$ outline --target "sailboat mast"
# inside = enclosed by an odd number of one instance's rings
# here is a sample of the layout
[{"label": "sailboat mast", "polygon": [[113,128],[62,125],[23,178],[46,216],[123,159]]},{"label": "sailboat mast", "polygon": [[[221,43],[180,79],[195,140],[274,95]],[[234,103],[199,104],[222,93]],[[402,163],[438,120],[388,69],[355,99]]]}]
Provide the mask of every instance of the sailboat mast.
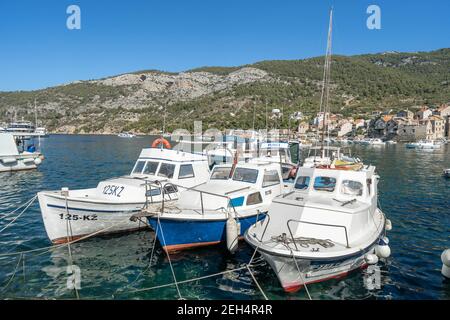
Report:
[{"label": "sailboat mast", "polygon": [[330,79],[331,57],[332,31],[332,23],[333,9],[330,9],[329,24],[328,33],[326,54],[325,56],[323,85],[322,89],[321,102],[321,106],[320,108],[323,113],[322,137],[321,141],[322,149],[322,156],[326,156],[324,154],[325,132],[328,132],[328,124],[329,102],[329,87]]}]

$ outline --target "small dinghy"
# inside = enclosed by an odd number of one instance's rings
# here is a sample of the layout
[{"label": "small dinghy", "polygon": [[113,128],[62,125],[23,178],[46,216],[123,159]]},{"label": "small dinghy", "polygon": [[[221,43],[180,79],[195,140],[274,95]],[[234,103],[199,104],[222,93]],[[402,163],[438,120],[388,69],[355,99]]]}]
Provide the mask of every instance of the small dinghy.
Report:
[{"label": "small dinghy", "polygon": [[436,149],[440,149],[442,145],[442,142],[437,141],[421,140],[417,142],[414,142],[405,144],[406,148],[413,149],[430,149],[428,150]]},{"label": "small dinghy", "polygon": [[275,272],[284,290],[288,292],[296,291],[306,284],[342,277],[353,270],[366,267],[369,263],[376,263],[379,257],[387,258],[390,253],[387,238],[383,237],[386,224],[386,230],[390,229],[390,224],[377,206],[377,187],[379,178],[373,166],[365,167],[357,171],[310,168],[299,168],[294,191],[274,199],[268,210],[266,218],[250,227],[245,235],[245,240],[259,251]]},{"label": "small dinghy", "polygon": [[215,165],[209,180],[204,184],[181,192],[179,199],[168,204],[155,205],[149,207],[148,221],[157,234],[157,238],[165,251],[171,252],[191,248],[216,244],[227,242],[228,249],[232,252],[237,248],[237,241],[251,225],[262,218],[273,198],[283,193],[285,189],[281,176],[280,164],[270,163],[260,164],[242,163]]},{"label": "small dinghy", "polygon": [[132,231],[144,227],[145,223],[138,221],[130,221],[130,217],[145,206],[162,200],[161,189],[163,189],[165,202],[178,198],[178,189],[169,183],[175,183],[184,187],[193,187],[207,181],[209,174],[209,168],[206,156],[159,148],[143,149],[130,175],[114,178],[100,182],[96,188],[72,190],[66,188],[56,191],[43,191],[38,193],[38,198],[47,235],[53,243],[62,243],[80,238],[89,235]]}]

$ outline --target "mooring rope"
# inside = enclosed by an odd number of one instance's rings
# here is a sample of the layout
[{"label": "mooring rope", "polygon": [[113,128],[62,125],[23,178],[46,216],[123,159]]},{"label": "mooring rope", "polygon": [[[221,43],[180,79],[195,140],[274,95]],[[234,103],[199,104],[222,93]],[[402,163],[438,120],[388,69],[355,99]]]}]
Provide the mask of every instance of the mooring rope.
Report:
[{"label": "mooring rope", "polygon": [[[173,267],[171,262],[170,255],[168,251],[169,250],[163,250],[166,251],[166,252],[169,263],[171,269],[172,275],[174,279],[177,291],[180,299],[183,299],[181,295],[177,281]],[[164,246],[166,246],[166,244],[162,227],[160,223],[160,217],[158,214],[158,224],[161,232],[161,236],[164,243]]]},{"label": "mooring rope", "polygon": [[19,267],[21,261],[23,257],[23,255],[22,253],[19,257],[17,264],[14,270],[12,275],[6,285],[2,288],[2,292],[5,292],[7,288],[8,288],[15,276]]},{"label": "mooring rope", "polygon": [[22,216],[31,205],[37,197],[38,196],[36,196],[31,199],[23,210],[11,221],[4,227],[0,230],[0,233],[7,229],[9,226],[13,224],[16,220]]},{"label": "mooring rope", "polygon": [[4,213],[0,213],[1,219],[6,218],[11,215],[18,211],[18,210],[22,208],[28,204],[30,203],[28,202],[33,202],[37,197],[37,195],[34,196],[34,197],[28,200],[18,207],[12,211],[6,214]]}]

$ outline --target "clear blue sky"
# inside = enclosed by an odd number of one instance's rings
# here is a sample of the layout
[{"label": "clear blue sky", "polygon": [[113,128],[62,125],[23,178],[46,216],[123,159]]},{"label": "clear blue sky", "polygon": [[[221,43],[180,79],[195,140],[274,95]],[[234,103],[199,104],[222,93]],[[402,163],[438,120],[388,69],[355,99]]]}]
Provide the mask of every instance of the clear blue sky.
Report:
[{"label": "clear blue sky", "polygon": [[[427,51],[450,46],[450,0],[405,0],[312,0],[308,1],[294,0],[159,0],[0,0],[0,91],[37,89],[78,80],[93,79],[143,69],[156,69],[170,71],[180,71],[207,65],[233,66],[271,59],[300,59],[324,54],[325,49],[329,7],[333,4],[335,14],[333,44],[333,53],[348,55],[389,51]],[[81,30],[67,30],[66,25],[66,9],[71,3],[81,7]],[[366,26],[366,9],[372,3],[381,7],[381,30],[369,30]]]}]

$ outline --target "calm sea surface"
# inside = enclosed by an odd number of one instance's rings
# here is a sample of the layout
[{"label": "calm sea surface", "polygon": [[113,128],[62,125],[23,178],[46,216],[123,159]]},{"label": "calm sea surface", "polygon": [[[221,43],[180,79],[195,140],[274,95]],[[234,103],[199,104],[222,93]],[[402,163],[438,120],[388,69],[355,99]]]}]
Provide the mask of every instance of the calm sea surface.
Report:
[{"label": "calm sea surface", "polygon": [[[393,229],[388,235],[393,256],[385,263],[379,263],[381,270],[381,290],[368,290],[364,285],[364,271],[355,272],[346,278],[308,286],[313,299],[450,299],[450,282],[440,275],[441,264],[440,255],[445,248],[450,248],[450,180],[441,176],[442,168],[450,168],[450,144],[437,151],[419,151],[406,149],[402,143],[394,146],[374,147],[355,146],[352,150],[366,162],[376,165],[381,178],[379,187],[381,208],[393,222]],[[98,181],[129,173],[142,148],[150,145],[153,137],[141,137],[133,139],[123,139],[113,136],[75,136],[55,135],[41,141],[46,159],[38,170],[19,173],[0,173],[0,231],[18,215],[4,216],[32,197],[40,190],[60,189],[63,185],[73,189],[95,187]],[[145,291],[138,290],[174,282],[168,260],[158,244],[152,257],[154,234],[148,230],[120,236],[95,238],[71,245],[73,261],[81,270],[81,289],[78,296],[87,299],[178,299],[178,293],[174,286]],[[46,236],[37,200],[11,227],[0,232],[0,298],[76,299],[75,291],[67,288],[68,273],[66,269],[69,259],[67,247],[13,255],[4,254],[51,246]],[[242,242],[238,253],[232,256],[221,246],[188,251],[170,257],[178,281],[200,277],[244,266],[249,260],[254,250]],[[181,296],[188,299],[261,299],[262,295],[246,270],[236,272],[178,285]],[[257,259],[254,273],[259,283],[270,299],[308,299],[303,289],[295,294],[284,294],[272,270],[262,259]]]}]

